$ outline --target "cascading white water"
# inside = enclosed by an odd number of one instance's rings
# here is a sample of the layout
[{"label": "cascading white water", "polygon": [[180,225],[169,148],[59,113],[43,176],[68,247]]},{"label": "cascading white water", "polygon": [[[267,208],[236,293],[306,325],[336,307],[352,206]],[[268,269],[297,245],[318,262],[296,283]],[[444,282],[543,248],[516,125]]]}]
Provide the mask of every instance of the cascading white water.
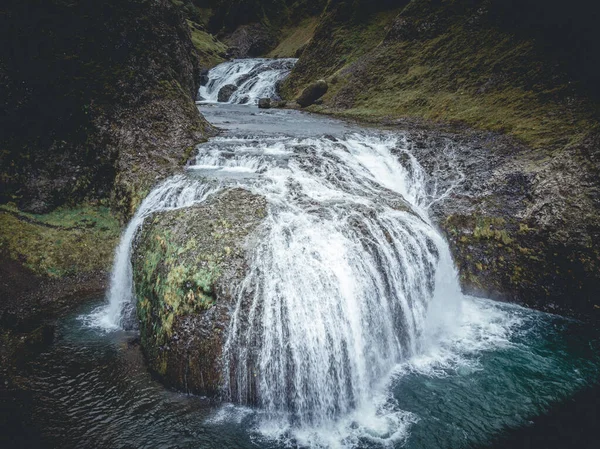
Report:
[{"label": "cascading white water", "polygon": [[[198,156],[186,174],[166,180],[145,199],[123,235],[116,254],[107,306],[92,315],[92,323],[111,329],[127,324],[134,302],[130,256],[135,235],[145,218],[157,211],[183,207],[202,201],[213,193],[230,186],[243,187],[268,199],[269,214],[249,249],[247,278],[238,287],[238,301],[227,337],[224,360],[227,374],[223,390],[234,402],[258,404],[264,415],[261,432],[277,436],[285,435],[305,444],[337,445],[351,441],[360,429],[386,436],[388,442],[406,437],[405,428],[415,419],[409,413],[393,411],[385,394],[375,401],[394,366],[420,352],[423,347],[447,334],[459,316],[462,298],[447,245],[428,219],[427,206],[447,193],[431,191],[425,174],[409,150],[405,136],[335,130],[336,137],[319,133],[311,136],[304,121],[292,135],[260,133],[261,123],[256,123],[256,133],[231,133],[200,146]],[[224,64],[211,71],[212,91],[265,62],[242,61]],[[338,430],[332,441],[325,441],[333,428]],[[284,119],[295,124],[299,115]],[[218,72],[223,78],[212,78]]]},{"label": "cascading white water", "polygon": [[224,86],[233,85],[237,89],[228,100],[228,103],[241,104],[255,104],[261,98],[277,98],[276,83],[286,77],[292,69],[297,60],[289,57],[284,59],[244,59],[231,61],[218,65],[209,72],[209,82],[204,86],[200,86],[199,95],[205,102],[217,102],[219,92]]},{"label": "cascading white water", "polygon": [[[425,188],[425,176],[417,162],[407,151],[404,140],[389,136],[353,134],[340,139],[314,138],[262,142],[256,138],[235,139],[234,145],[243,150],[232,153],[225,138],[211,144],[198,155],[197,162],[202,168],[243,166],[261,173],[246,187],[266,197],[270,206],[270,215],[249,262],[251,270],[240,289],[238,303],[229,332],[226,361],[229,372],[226,389],[233,401],[244,403],[258,403],[268,419],[277,422],[278,428],[295,427],[333,426],[339,418],[371,404],[375,388],[397,363],[417,353],[426,335],[434,335],[445,322],[428,313],[432,302],[444,308],[446,323],[456,318],[461,296],[452,262],[445,242],[428,221],[425,207],[431,199]],[[407,168],[398,162],[397,152],[404,152]]]}]

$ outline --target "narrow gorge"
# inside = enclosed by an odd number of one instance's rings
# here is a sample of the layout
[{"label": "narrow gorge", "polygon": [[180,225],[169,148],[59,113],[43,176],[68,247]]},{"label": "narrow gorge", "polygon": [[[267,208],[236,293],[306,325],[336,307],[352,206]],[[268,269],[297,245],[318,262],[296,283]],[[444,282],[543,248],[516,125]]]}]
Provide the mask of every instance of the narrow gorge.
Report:
[{"label": "narrow gorge", "polygon": [[0,98],[9,113],[1,115],[0,263],[0,446],[10,448],[366,448],[462,449],[596,447],[597,402],[600,398],[600,246],[600,171],[597,92],[590,48],[589,16],[576,4],[565,19],[553,2],[481,0],[267,0],[133,0],[104,2],[51,0],[45,4],[13,2],[0,13],[8,35],[0,63]]}]

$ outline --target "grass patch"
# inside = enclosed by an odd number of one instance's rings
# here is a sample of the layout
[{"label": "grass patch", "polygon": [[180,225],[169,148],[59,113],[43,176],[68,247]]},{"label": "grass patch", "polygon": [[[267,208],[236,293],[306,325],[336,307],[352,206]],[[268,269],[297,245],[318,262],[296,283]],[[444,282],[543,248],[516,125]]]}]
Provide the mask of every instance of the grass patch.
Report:
[{"label": "grass patch", "polygon": [[285,28],[281,31],[282,38],[277,47],[268,53],[267,57],[274,58],[295,57],[297,51],[301,48],[309,43],[313,36],[318,23],[318,18],[314,17],[302,20],[297,26]]},{"label": "grass patch", "polygon": [[[403,11],[393,10],[375,15],[365,23],[354,24],[329,18],[318,29],[312,42],[283,89],[286,98],[294,98],[308,82],[321,77],[326,78],[330,86],[322,106],[313,106],[312,111],[336,114],[360,119],[416,117],[437,122],[460,123],[476,128],[510,134],[533,148],[562,147],[580,142],[592,132],[598,131],[599,107],[577,94],[577,86],[529,40],[512,35],[484,21],[480,23],[476,12],[462,11],[451,14],[429,6],[424,2],[411,2]],[[440,8],[453,8],[449,2]]]},{"label": "grass patch", "polygon": [[216,66],[225,60],[222,55],[226,52],[227,46],[212,35],[203,30],[202,26],[186,18],[186,21],[190,29],[192,42],[195,47],[198,51],[200,57],[201,65],[207,68]]},{"label": "grass patch", "polygon": [[48,214],[40,215],[23,213],[12,207],[4,205],[0,207],[0,247],[7,249],[12,258],[20,261],[37,274],[53,277],[61,277],[67,275],[109,269],[112,262],[114,249],[117,245],[121,229],[119,223],[106,207],[84,206],[60,209]]}]

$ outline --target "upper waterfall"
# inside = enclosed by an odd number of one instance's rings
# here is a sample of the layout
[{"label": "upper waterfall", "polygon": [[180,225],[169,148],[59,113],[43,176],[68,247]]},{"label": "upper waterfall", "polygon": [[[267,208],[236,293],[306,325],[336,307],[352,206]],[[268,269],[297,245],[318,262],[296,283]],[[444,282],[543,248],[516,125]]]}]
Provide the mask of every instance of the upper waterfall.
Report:
[{"label": "upper waterfall", "polygon": [[[291,71],[297,60],[292,58],[284,59],[242,59],[229,61],[219,65],[208,72],[208,82],[199,89],[199,99],[208,102],[215,102],[219,101],[236,104],[255,104],[261,98],[269,98],[274,99],[278,97],[276,89],[277,82],[285,78]],[[219,92],[227,86],[229,92],[219,100]]]}]

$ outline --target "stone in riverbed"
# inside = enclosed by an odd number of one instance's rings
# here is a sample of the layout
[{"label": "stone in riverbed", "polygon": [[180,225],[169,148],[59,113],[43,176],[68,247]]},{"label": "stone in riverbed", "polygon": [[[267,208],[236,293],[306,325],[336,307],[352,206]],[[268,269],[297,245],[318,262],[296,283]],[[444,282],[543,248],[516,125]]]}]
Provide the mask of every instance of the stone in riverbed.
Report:
[{"label": "stone in riverbed", "polygon": [[219,102],[223,102],[225,103],[229,101],[234,92],[238,90],[237,86],[232,84],[228,84],[221,88],[218,93],[218,100]]},{"label": "stone in riverbed", "polygon": [[328,85],[326,81],[322,79],[308,85],[302,92],[296,101],[301,107],[305,107],[309,106],[313,104],[326,93],[328,89]]},{"label": "stone in riverbed", "polygon": [[271,108],[271,99],[269,98],[260,98],[258,102],[258,108],[263,109],[267,109]]},{"label": "stone in riverbed", "polygon": [[266,216],[266,199],[240,188],[222,191],[201,204],[178,210],[158,213],[148,219],[136,237],[132,260],[142,347],[150,369],[168,385],[184,391],[213,396],[218,394],[222,381],[222,353],[231,314],[237,299],[235,295],[236,286],[244,279],[248,268],[246,263],[247,239],[255,231]]}]

